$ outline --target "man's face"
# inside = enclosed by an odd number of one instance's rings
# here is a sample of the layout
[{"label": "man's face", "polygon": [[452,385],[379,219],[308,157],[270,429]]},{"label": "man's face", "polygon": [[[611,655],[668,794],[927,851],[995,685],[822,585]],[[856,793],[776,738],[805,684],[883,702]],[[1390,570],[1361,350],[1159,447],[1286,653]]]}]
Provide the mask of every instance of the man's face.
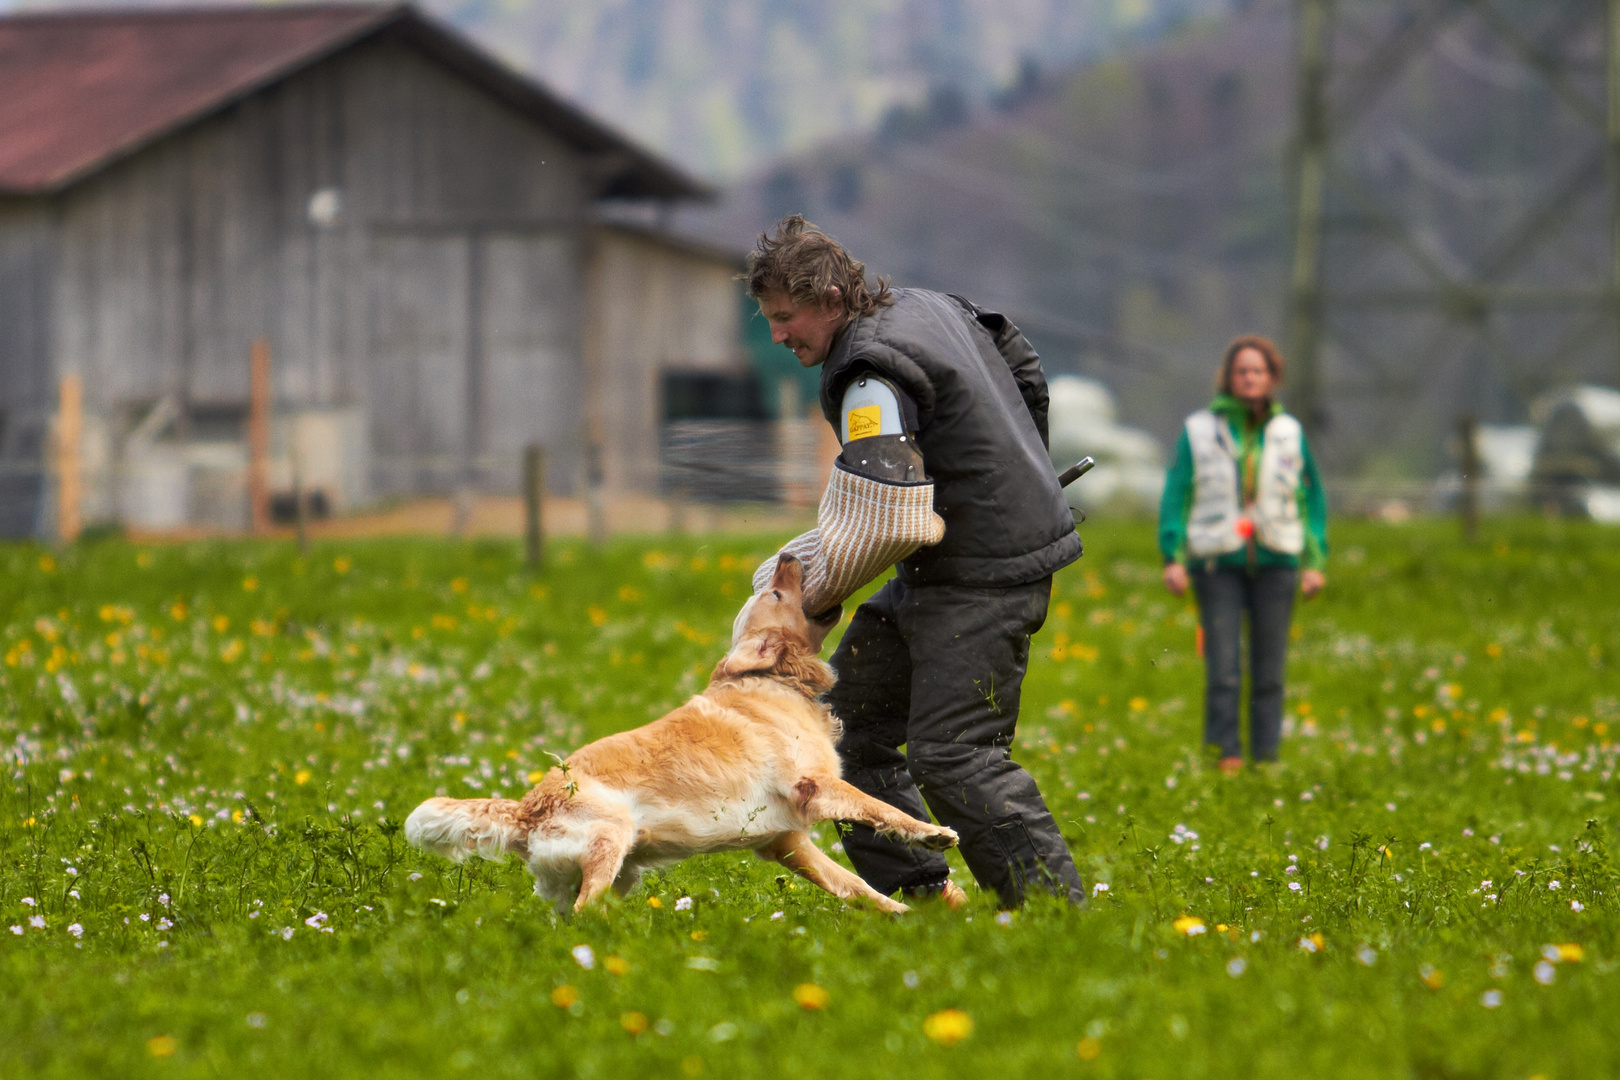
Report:
[{"label": "man's face", "polygon": [[814,367],[827,359],[834,339],[847,319],[835,290],[831,301],[823,304],[801,304],[785,293],[773,290],[762,294],[758,301],[761,313],[770,324],[773,342],[788,347],[804,367]]}]

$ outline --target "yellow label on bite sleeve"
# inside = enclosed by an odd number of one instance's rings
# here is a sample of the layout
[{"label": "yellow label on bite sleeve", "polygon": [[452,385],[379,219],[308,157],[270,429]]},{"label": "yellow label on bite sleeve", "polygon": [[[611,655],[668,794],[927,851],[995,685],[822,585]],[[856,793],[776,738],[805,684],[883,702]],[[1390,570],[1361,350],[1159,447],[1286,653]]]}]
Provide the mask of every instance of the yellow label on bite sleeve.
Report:
[{"label": "yellow label on bite sleeve", "polygon": [[852,441],[880,434],[882,426],[880,405],[870,405],[849,410],[847,417],[848,440]]}]

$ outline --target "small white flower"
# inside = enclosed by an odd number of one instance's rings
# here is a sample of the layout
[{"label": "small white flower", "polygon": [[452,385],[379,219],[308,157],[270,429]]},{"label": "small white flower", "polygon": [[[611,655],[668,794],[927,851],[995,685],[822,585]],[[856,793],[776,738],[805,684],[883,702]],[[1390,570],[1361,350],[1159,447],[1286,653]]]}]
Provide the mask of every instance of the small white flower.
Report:
[{"label": "small white flower", "polygon": [[1548,885],[1548,889],[1555,891],[1561,888],[1561,882],[1558,880],[1551,880]]},{"label": "small white flower", "polygon": [[1316,943],[1309,938],[1301,937],[1298,941],[1298,948],[1309,953],[1314,953],[1318,951],[1318,947]]},{"label": "small white flower", "polygon": [[694,902],[690,896],[684,896],[677,899],[675,906],[675,910],[680,911],[690,910]]},{"label": "small white flower", "polygon": [[1302,884],[1296,881],[1287,883],[1290,891],[1297,892],[1302,891]]},{"label": "small white flower", "polygon": [[46,921],[43,915],[33,915],[28,920],[29,925],[37,929],[44,929],[46,925]]},{"label": "small white flower", "polygon": [[1428,842],[1424,842],[1419,845],[1419,851],[1423,851],[1432,850],[1432,843]]},{"label": "small white flower", "polygon": [[571,950],[571,954],[576,963],[584,970],[593,970],[596,961],[593,948],[587,944],[581,944],[576,946]]},{"label": "small white flower", "polygon": [[67,930],[69,934],[76,938],[81,938],[84,932],[82,925],[78,923],[68,925]]},{"label": "small white flower", "polygon": [[248,917],[250,919],[254,919],[258,918],[261,913],[257,910],[249,912]]},{"label": "small white flower", "polygon": [[291,927],[285,927],[280,931],[280,935],[285,942],[292,939],[296,928]]},{"label": "small white flower", "polygon": [[1007,911],[1001,911],[995,916],[995,920],[998,925],[1005,926],[1010,926],[1013,920],[1011,912]]},{"label": "small white flower", "polygon": [[1556,969],[1553,963],[1543,960],[1534,965],[1533,976],[1536,982],[1544,986],[1552,985],[1556,978]]},{"label": "small white flower", "polygon": [[1570,903],[1571,911],[1580,912],[1584,910],[1584,905],[1577,899],[1572,899]]},{"label": "small white flower", "polygon": [[1092,891],[1093,896],[1103,893],[1108,892],[1110,888],[1109,883],[1100,881],[1094,884]]},{"label": "small white flower", "polygon": [[1297,865],[1291,864],[1285,868],[1285,873],[1290,875],[1299,873]]},{"label": "small white flower", "polygon": [[37,906],[35,899],[31,897],[23,897],[19,903],[32,907]]},{"label": "small white flower", "polygon": [[1374,965],[1377,959],[1377,952],[1367,944],[1363,944],[1356,950],[1356,959],[1364,966],[1370,967]]},{"label": "small white flower", "polygon": [[1251,932],[1249,939],[1251,943],[1257,943],[1263,938],[1263,932],[1259,930],[1255,930]]},{"label": "small white flower", "polygon": [[166,892],[159,895],[158,899],[160,903],[165,906],[168,906],[170,902],[170,895]]},{"label": "small white flower", "polygon": [[785,913],[782,911],[776,911],[770,916],[770,920],[773,921],[781,920],[785,918]]},{"label": "small white flower", "polygon": [[159,919],[158,923],[156,924],[158,929],[163,930],[169,930],[174,924],[168,918],[164,917]]},{"label": "small white flower", "polygon": [[324,911],[318,911],[317,913],[309,917],[304,920],[305,925],[315,929],[320,929],[329,917]]},{"label": "small white flower", "polygon": [[79,890],[75,888],[70,890],[68,894],[75,899],[80,899],[80,894]]},{"label": "small white flower", "polygon": [[1235,957],[1228,961],[1225,968],[1228,975],[1234,978],[1238,978],[1246,971],[1247,963],[1245,959],[1241,957]]},{"label": "small white flower", "polygon": [[1540,951],[1543,958],[1547,961],[1555,964],[1561,961],[1562,954],[1557,945],[1549,944],[1544,944]]},{"label": "small white flower", "polygon": [[1481,1005],[1488,1009],[1494,1009],[1499,1007],[1503,1002],[1503,994],[1500,990],[1494,989],[1488,989],[1481,996]]},{"label": "small white flower", "polygon": [[249,1027],[257,1029],[262,1029],[266,1027],[268,1020],[266,1014],[259,1012],[251,1012],[246,1015],[246,1022]]},{"label": "small white flower", "polygon": [[24,934],[24,929],[22,925],[18,924],[19,925],[12,925],[8,928],[14,934],[20,936]]},{"label": "small white flower", "polygon": [[914,989],[919,985],[920,979],[916,971],[908,970],[902,974],[902,983],[909,989]]},{"label": "small white flower", "polygon": [[79,873],[78,869],[72,866],[67,866],[64,872],[70,876],[77,876]]},{"label": "small white flower", "polygon": [[1385,804],[1385,809],[1390,812],[1395,812],[1397,809],[1397,805],[1391,802]]},{"label": "small white flower", "polygon": [[422,874],[418,872],[413,872],[407,876],[407,881],[413,882],[421,880]]}]

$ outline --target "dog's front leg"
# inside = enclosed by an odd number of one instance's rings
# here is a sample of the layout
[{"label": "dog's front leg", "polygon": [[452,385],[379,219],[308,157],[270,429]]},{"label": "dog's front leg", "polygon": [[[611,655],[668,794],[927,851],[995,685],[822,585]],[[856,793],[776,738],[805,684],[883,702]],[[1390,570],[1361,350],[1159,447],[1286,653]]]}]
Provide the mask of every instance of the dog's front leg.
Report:
[{"label": "dog's front leg", "polygon": [[919,820],[866,794],[840,778],[806,776],[798,781],[793,790],[794,800],[811,824],[824,820],[849,821],[868,825],[880,834],[894,837],[907,843],[935,850],[943,850],[957,845],[958,837],[954,830]]},{"label": "dog's front leg", "polygon": [[796,832],[783,835],[758,853],[762,856],[772,858],[822,889],[842,899],[863,900],[887,912],[898,914],[907,912],[909,908],[874,890],[862,879],[844,868],[818,849],[807,833]]},{"label": "dog's front leg", "polygon": [[615,883],[635,836],[633,827],[625,827],[616,822],[599,823],[593,830],[584,856],[581,860],[582,881],[574,909],[576,914]]}]

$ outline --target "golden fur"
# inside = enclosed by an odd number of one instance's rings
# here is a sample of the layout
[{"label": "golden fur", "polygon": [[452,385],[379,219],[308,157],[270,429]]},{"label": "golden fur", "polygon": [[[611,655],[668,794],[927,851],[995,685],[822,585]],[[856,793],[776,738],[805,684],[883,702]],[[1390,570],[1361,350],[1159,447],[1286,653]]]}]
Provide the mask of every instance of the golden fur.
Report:
[{"label": "golden fur", "polygon": [[915,819],[843,782],[836,747],[840,723],[818,699],[834,683],[834,674],[816,655],[829,625],[809,623],[802,610],[802,565],[784,554],[770,588],[750,600],[737,620],[732,651],[720,661],[705,691],[654,723],[588,743],[551,771],[522,800],[433,798],[420,805],[405,822],[411,843],[459,861],[473,854],[497,860],[512,851],[525,857],[539,893],[563,910],[580,910],[611,886],[622,895],[635,886],[643,870],[704,852],[743,849],[777,861],[838,897],[865,901],[886,911],[904,912],[906,907],[879,893],[816,848],[806,830],[823,820],[865,823],[883,834],[936,850],[956,844],[954,831]]}]

